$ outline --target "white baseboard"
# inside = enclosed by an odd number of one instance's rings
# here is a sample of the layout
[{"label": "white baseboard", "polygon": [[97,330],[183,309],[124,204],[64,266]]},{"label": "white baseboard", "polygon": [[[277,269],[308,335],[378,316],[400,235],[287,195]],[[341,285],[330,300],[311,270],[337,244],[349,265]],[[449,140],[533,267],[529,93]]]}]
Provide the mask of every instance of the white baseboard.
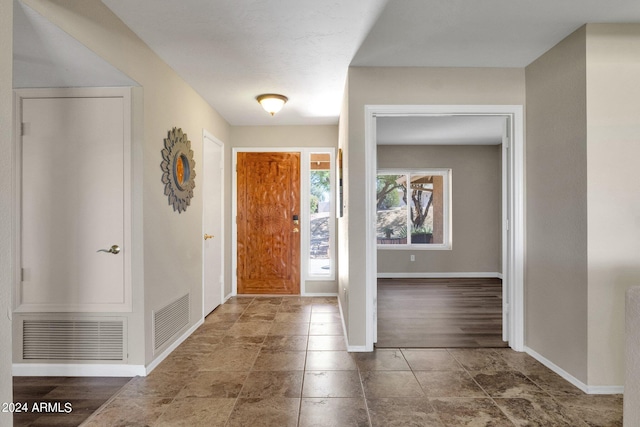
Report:
[{"label": "white baseboard", "polygon": [[338,296],[338,303],[340,314],[341,321],[343,329],[343,335],[345,339],[345,341],[348,345],[348,336],[346,326],[344,319],[345,318],[340,298]]},{"label": "white baseboard", "polygon": [[343,336],[345,340],[347,347],[349,342],[348,337],[344,314],[340,298],[338,297],[338,303],[343,331]]},{"label": "white baseboard", "polygon": [[339,295],[336,293],[304,293],[300,295],[303,297],[336,297]]},{"label": "white baseboard", "polygon": [[502,279],[503,277],[502,273],[496,272],[423,272],[411,273],[407,272],[393,273],[383,272],[381,273],[377,273],[377,278],[388,278],[392,279],[401,278],[498,278]]},{"label": "white baseboard", "polygon": [[187,330],[177,339],[151,362],[146,368],[145,376],[152,372],[160,363],[184,341],[201,325],[204,323],[204,319],[200,319],[199,321],[195,323],[192,327]]},{"label": "white baseboard", "polygon": [[590,386],[584,383],[535,351],[535,350],[525,346],[525,352],[575,386],[587,394],[624,394],[624,386]]},{"label": "white baseboard", "polygon": [[350,352],[372,352],[365,346],[356,346],[348,345],[347,347],[347,351]]},{"label": "white baseboard", "polygon": [[349,344],[348,336],[346,326],[344,319],[344,315],[340,298],[338,298],[338,302],[343,330],[344,337],[347,344],[347,352],[369,352],[372,350],[368,350],[366,346],[354,346]]},{"label": "white baseboard", "polygon": [[587,386],[587,394],[607,394],[605,395],[614,394],[624,394],[624,386]]},{"label": "white baseboard", "polygon": [[125,377],[146,376],[146,371],[144,365],[110,364],[81,364],[77,363],[69,364],[20,363],[17,363],[12,365],[12,372],[13,376],[50,376],[73,377]]},{"label": "white baseboard", "polygon": [[205,321],[202,319],[186,331],[159,355],[148,365],[113,364],[70,363],[69,364],[51,363],[17,363],[12,365],[12,372],[13,376],[64,376],[87,377],[125,377],[146,376],[156,367],[174,350],[200,326]]}]

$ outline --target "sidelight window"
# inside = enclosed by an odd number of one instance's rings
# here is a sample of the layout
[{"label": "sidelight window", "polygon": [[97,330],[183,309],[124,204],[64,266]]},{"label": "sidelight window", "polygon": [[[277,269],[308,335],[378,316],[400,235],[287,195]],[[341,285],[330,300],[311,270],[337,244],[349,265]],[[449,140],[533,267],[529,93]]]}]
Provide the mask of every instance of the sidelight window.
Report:
[{"label": "sidelight window", "polygon": [[308,253],[308,278],[314,280],[333,280],[334,276],[333,248],[334,244],[334,207],[333,176],[334,170],[332,164],[333,152],[310,152],[309,156],[308,195],[308,231],[307,243]]}]

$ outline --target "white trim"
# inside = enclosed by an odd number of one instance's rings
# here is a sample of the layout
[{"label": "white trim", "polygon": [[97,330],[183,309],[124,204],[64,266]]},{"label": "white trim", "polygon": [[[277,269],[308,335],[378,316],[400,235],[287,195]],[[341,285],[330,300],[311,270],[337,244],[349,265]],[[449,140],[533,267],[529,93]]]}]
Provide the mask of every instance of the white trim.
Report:
[{"label": "white trim", "polygon": [[[303,274],[302,276],[305,281],[336,281],[336,257],[332,254],[335,254],[336,238],[335,228],[336,218],[336,201],[335,148],[329,147],[320,149],[304,149],[301,153],[301,211],[303,211],[307,220],[307,224],[301,228],[301,265]],[[310,224],[310,174],[312,170],[310,166],[310,159],[311,155],[316,153],[322,154],[327,153],[330,157],[330,167],[329,171],[330,181],[330,190],[329,233],[330,274],[322,275],[311,275],[309,265],[311,251],[310,244],[311,233]],[[302,293],[302,286],[301,289],[301,296],[308,296],[312,294]]]},{"label": "white trim", "polygon": [[[305,293],[304,295],[300,295],[300,296],[309,297],[337,297],[338,295],[338,293]],[[280,296],[286,297],[289,295],[282,295]]]},{"label": "white trim", "polygon": [[578,379],[529,347],[525,346],[524,351],[567,381],[581,390],[585,393],[590,394],[624,394],[624,386],[589,386]]},{"label": "white trim", "polygon": [[510,119],[511,140],[507,160],[508,165],[503,170],[508,170],[507,183],[508,193],[503,194],[503,203],[508,205],[506,211],[511,226],[506,231],[506,221],[503,221],[503,231],[507,236],[508,247],[507,262],[502,268],[508,291],[506,306],[510,307],[508,318],[508,343],[514,350],[522,351],[524,347],[524,187],[524,130],[523,107],[519,105],[366,105],[364,109],[365,118],[365,202],[366,206],[365,255],[365,322],[366,348],[372,351],[377,338],[377,323],[375,306],[377,298],[376,282],[377,274],[376,216],[375,207],[375,179],[377,171],[376,117],[389,117],[446,115],[503,116]]},{"label": "white trim", "polygon": [[377,129],[375,116],[376,112],[368,106],[365,107],[365,207],[365,233],[365,317],[365,346],[368,351],[374,351],[374,345],[377,341],[377,332],[378,328],[377,319],[377,244],[376,236],[377,228],[376,190],[377,162]]},{"label": "white trim", "polygon": [[[501,241],[501,270],[508,266],[508,243],[509,245],[508,233],[504,231],[509,229],[508,218],[509,207],[508,203],[504,203],[504,195],[508,195],[508,158],[510,150],[512,129],[512,121],[508,117],[503,124],[503,129],[501,153],[501,192],[502,196],[501,211]],[[509,327],[510,323],[509,314],[509,297],[510,290],[507,279],[502,281],[502,326],[502,341],[509,341]]]},{"label": "white trim", "polygon": [[144,365],[112,364],[78,364],[80,363],[68,364],[24,363],[14,363],[12,366],[12,372],[13,376],[40,376],[83,377],[123,377],[146,376],[146,371]]},{"label": "white trim", "polygon": [[349,342],[346,324],[344,318],[345,320],[345,317],[342,305],[341,300],[342,299],[338,298],[338,303],[340,314],[341,321],[343,330],[343,335],[348,349],[349,345]]},{"label": "white trim", "polygon": [[[235,219],[237,215],[237,154],[243,152],[287,152],[300,153],[301,166],[300,167],[301,191],[299,219],[301,231],[300,262],[300,296],[317,296],[311,293],[306,293],[306,281],[335,281],[337,276],[337,260],[335,256],[336,251],[332,250],[332,277],[317,276],[309,277],[307,273],[308,265],[303,248],[306,240],[303,236],[309,236],[308,221],[309,209],[304,207],[309,205],[309,185],[303,177],[308,175],[310,168],[308,160],[310,153],[323,152],[329,152],[331,156],[332,167],[335,171],[335,147],[233,147],[232,152],[232,177],[231,246],[232,296],[238,295],[237,290],[237,224]],[[337,239],[335,231],[336,207],[332,195],[331,218],[331,226],[334,248],[336,245],[335,240]],[[336,195],[337,184],[332,174],[332,194]],[[320,296],[333,296],[336,294],[316,294]]]},{"label": "white trim", "polygon": [[[203,129],[203,157],[204,155],[204,145],[207,139],[219,146],[221,149],[221,154],[220,177],[222,178],[221,187],[220,205],[221,207],[220,211],[221,217],[220,230],[225,231],[225,217],[224,208],[225,202],[224,193],[225,187],[224,183],[225,173],[225,144],[211,133],[205,129]],[[217,237],[221,242],[221,252],[220,256],[221,276],[220,290],[221,304],[225,302],[225,258],[225,248],[224,231]],[[204,246],[204,241],[203,239],[202,254],[203,259],[202,272],[202,315],[205,316],[209,313],[205,313],[205,291]],[[203,227],[203,235],[204,233],[204,215],[202,215]]]},{"label": "white trim", "polygon": [[624,394],[624,386],[587,386],[587,394],[596,395]]},{"label": "white trim", "polygon": [[[132,255],[134,251],[132,233],[132,189],[133,179],[132,157],[133,127],[132,108],[133,96],[131,87],[119,87],[115,88],[55,88],[33,89],[14,89],[14,145],[15,187],[14,195],[15,207],[14,247],[16,256],[15,261],[13,288],[14,300],[14,311],[21,313],[62,312],[81,313],[120,312],[132,312]],[[21,253],[22,203],[21,199],[22,195],[22,105],[23,100],[36,98],[122,98],[123,104],[123,249],[121,253],[123,257],[123,299],[121,303],[106,304],[102,303],[62,304],[26,304],[21,302],[21,278],[22,264]]]},{"label": "white trim", "polygon": [[200,326],[205,322],[203,318],[185,332],[161,353],[147,366],[141,365],[117,364],[92,364],[72,363],[68,364],[42,363],[19,363],[13,364],[12,373],[15,376],[54,376],[105,377],[122,377],[145,376],[149,374]]},{"label": "white trim", "polygon": [[[452,250],[452,168],[381,168],[377,170],[377,175],[404,175],[409,181],[411,175],[426,175],[441,176],[443,179],[443,207],[442,212],[443,222],[443,243],[420,244],[418,243],[394,244],[383,244],[377,243],[377,250],[436,250],[443,251]],[[406,212],[406,234],[407,240],[411,240],[411,234],[409,230],[411,222],[411,215],[410,202],[408,202]]]},{"label": "white trim", "polygon": [[503,277],[502,273],[496,272],[417,272],[409,273],[409,272],[393,273],[395,272],[387,273],[382,272],[377,274],[378,278],[388,279],[413,278],[437,278],[435,279],[444,278],[498,278],[502,279]]},{"label": "white trim", "polygon": [[204,319],[202,318],[191,327],[187,330],[178,338],[174,341],[153,360],[150,364],[146,366],[146,371],[145,375],[148,375],[150,373],[170,354],[196,330],[204,323]]},{"label": "white trim", "polygon": [[354,346],[348,345],[347,347],[347,351],[350,352],[370,352],[370,351],[366,345],[362,346]]}]

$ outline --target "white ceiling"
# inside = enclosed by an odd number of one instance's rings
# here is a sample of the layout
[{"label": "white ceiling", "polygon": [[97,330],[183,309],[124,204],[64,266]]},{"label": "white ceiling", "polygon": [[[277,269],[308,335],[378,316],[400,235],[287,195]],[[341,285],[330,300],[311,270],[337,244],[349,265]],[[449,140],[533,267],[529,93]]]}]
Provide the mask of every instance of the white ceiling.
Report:
[{"label": "white ceiling", "polygon": [[380,117],[376,119],[376,137],[378,145],[490,145],[501,144],[505,118],[498,116],[434,116],[414,117]]},{"label": "white ceiling", "polygon": [[[402,66],[521,67],[526,66],[566,36],[585,23],[608,22],[640,23],[640,1],[633,0],[289,0],[101,0],[112,10],[161,57],[192,86],[232,125],[259,125],[336,124],[349,66]],[[89,69],[97,67],[94,54],[72,50],[73,60],[67,58],[64,37],[55,38],[55,42],[43,35],[26,42],[21,33],[41,31],[31,26],[15,26],[15,58],[47,70],[37,62],[65,61],[56,69],[83,70],[84,61],[94,62]],[[255,96],[267,92],[286,94],[290,100],[282,111],[272,118],[255,101]],[[106,75],[116,81],[121,77],[115,71]],[[25,76],[26,81],[38,76]],[[41,43],[38,51],[33,43]],[[79,71],[77,78],[87,74]]]},{"label": "white ceiling", "polygon": [[[155,0],[103,0],[123,21],[210,103],[231,125],[284,124],[333,124],[337,122],[349,64],[377,17],[385,0],[177,0],[160,2]],[[288,97],[289,101],[283,110],[273,118],[263,111],[254,97],[263,93],[279,93]]]},{"label": "white ceiling", "polygon": [[93,53],[82,44],[30,8],[14,0],[14,27],[17,32],[14,37],[13,88],[53,87],[71,87],[136,86],[137,83],[111,65],[106,61]]}]

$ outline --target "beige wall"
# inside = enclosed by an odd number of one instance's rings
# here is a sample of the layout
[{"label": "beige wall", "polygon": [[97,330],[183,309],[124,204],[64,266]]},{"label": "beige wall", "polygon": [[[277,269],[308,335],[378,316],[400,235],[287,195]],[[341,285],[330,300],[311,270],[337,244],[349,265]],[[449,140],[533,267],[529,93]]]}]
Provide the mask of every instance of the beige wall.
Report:
[{"label": "beige wall", "polygon": [[583,28],[561,42],[526,68],[527,105],[526,110],[526,205],[525,322],[525,344],[586,384],[587,378],[587,189],[585,29]]},{"label": "beige wall", "polygon": [[[11,349],[12,337],[12,324],[10,317],[12,306],[13,265],[14,255],[12,248],[13,235],[12,226],[14,204],[12,183],[14,171],[13,156],[8,154],[13,152],[12,92],[13,6],[13,0],[0,0],[0,151],[6,155],[0,156],[0,305],[0,341],[3,349],[0,353],[0,402],[12,402],[12,352],[5,349]],[[0,412],[0,426],[12,426],[12,414]]]},{"label": "beige wall", "polygon": [[588,252],[588,323],[589,385],[622,385],[624,380],[624,298],[627,289],[640,283],[640,143],[640,24],[630,25],[587,25],[586,34],[587,158]]},{"label": "beige wall", "polygon": [[340,275],[340,289],[346,288],[348,293],[348,328],[349,344],[353,346],[362,346],[366,344],[366,328],[365,303],[366,299],[365,260],[365,184],[363,178],[365,173],[364,105],[407,104],[430,105],[453,104],[476,105],[486,104],[501,105],[525,104],[524,69],[462,68],[403,68],[353,67],[349,69],[348,88],[348,139],[345,144],[348,194],[346,199],[347,211],[342,224],[348,235],[347,253],[343,254],[349,265],[349,276]]},{"label": "beige wall", "polygon": [[[338,144],[338,127],[334,125],[320,125],[316,126],[237,126],[231,127],[230,140],[233,148],[249,148],[260,147],[277,148],[295,147],[299,148],[312,147],[327,147],[336,148]],[[337,293],[337,280],[330,281],[306,280],[305,285],[305,293]],[[233,177],[230,167],[225,192],[227,199],[225,214],[227,230],[231,230],[231,217],[232,195],[231,184]],[[230,271],[231,261],[225,264],[227,270],[225,277],[229,278],[225,286],[226,295],[231,292],[231,278]],[[225,253],[231,254],[231,235],[225,238],[226,246]],[[228,164],[233,164],[230,155]]]},{"label": "beige wall", "polygon": [[151,330],[152,311],[160,309],[186,293],[191,292],[191,325],[202,317],[202,228],[202,187],[197,174],[194,196],[186,212],[179,214],[170,207],[161,181],[160,154],[167,132],[173,127],[181,127],[192,143],[197,173],[201,171],[202,159],[202,133],[204,128],[229,145],[229,126],[207,103],[98,0],[26,0],[27,4],[140,84],[142,89],[136,92],[137,114],[134,118],[135,135],[134,144],[134,160],[140,167],[134,169],[134,249],[134,287],[134,310],[129,319],[129,340],[130,364],[149,364],[154,359]]},{"label": "beige wall", "polygon": [[625,316],[625,328],[626,332],[625,347],[625,372],[624,395],[624,427],[632,427],[640,425],[640,395],[640,286],[634,286],[627,290],[625,306],[626,311]]},{"label": "beige wall", "polygon": [[640,155],[640,88],[637,83],[640,66],[640,25],[590,24],[578,30],[526,68],[527,96],[527,186],[526,341],[527,345],[590,387],[623,385],[624,379],[624,294],[627,289],[640,283],[640,263],[637,256],[640,251],[640,200],[632,195],[640,194],[640,176],[636,162]]},{"label": "beige wall", "polygon": [[[347,291],[349,286],[349,277],[350,271],[348,255],[349,253],[349,235],[347,207],[345,202],[348,198],[348,169],[347,165],[348,161],[349,108],[349,88],[348,78],[345,87],[345,92],[343,96],[338,128],[339,150],[342,154],[343,167],[342,174],[343,187],[342,190],[342,206],[337,206],[336,212],[338,225],[337,230],[338,262],[339,266],[338,277],[338,293],[340,306],[345,326],[349,324],[349,308]],[[343,215],[340,217],[340,208],[343,208]],[[345,332],[348,338],[348,327]],[[336,156],[337,162],[339,161],[337,154]],[[340,193],[340,187],[336,191]],[[336,166],[340,167],[339,162]],[[338,193],[338,201],[340,196]]]},{"label": "beige wall", "polygon": [[[378,273],[457,273],[462,272],[501,273],[501,172],[501,145],[473,146],[456,146],[432,145],[430,146],[378,146],[377,154],[378,168],[393,168],[397,169],[410,168],[452,168],[452,250],[378,250]],[[415,262],[410,262],[410,254],[415,254]]]}]

